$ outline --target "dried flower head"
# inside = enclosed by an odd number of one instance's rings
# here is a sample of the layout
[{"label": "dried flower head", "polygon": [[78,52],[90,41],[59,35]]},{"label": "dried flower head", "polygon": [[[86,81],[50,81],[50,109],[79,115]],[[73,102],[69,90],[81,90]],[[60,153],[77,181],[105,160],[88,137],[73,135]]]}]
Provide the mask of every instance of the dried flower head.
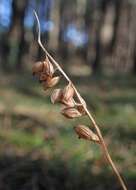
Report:
[{"label": "dried flower head", "polygon": [[75,106],[75,102],[73,98],[74,94],[74,90],[70,82],[69,83],[62,91],[61,97],[60,100],[61,103],[69,107],[74,107]]},{"label": "dried flower head", "polygon": [[41,82],[46,81],[48,77],[45,73],[42,72],[40,75],[39,80]]},{"label": "dried flower head", "polygon": [[36,62],[32,68],[32,71],[33,75],[37,75],[38,73],[38,75],[42,72],[44,67],[44,63],[41,61],[37,61],[39,62]]},{"label": "dried flower head", "polygon": [[82,114],[75,108],[71,107],[68,107],[64,108],[61,112],[65,117],[71,119],[76,118],[82,116]]},{"label": "dried flower head", "polygon": [[75,105],[74,99],[72,98],[66,101],[63,100],[62,91],[61,89],[56,89],[52,92],[51,97],[51,101],[54,105],[54,103],[59,103],[63,104],[68,107],[74,107]]},{"label": "dried flower head", "polygon": [[50,62],[48,58],[45,58],[47,59],[43,62],[44,64],[43,73],[47,74],[48,76],[52,77],[55,71],[53,66],[51,62]]},{"label": "dried flower head", "polygon": [[62,90],[60,89],[56,89],[52,92],[51,97],[51,101],[53,104],[57,102],[60,102],[62,93]]},{"label": "dried flower head", "polygon": [[64,101],[68,101],[69,99],[73,98],[74,94],[74,90],[71,83],[69,83],[63,90],[62,94],[63,98]]},{"label": "dried flower head", "polygon": [[72,98],[68,100],[67,101],[62,98],[61,99],[61,103],[68,107],[74,107],[75,106],[75,102],[73,98]]},{"label": "dried flower head", "polygon": [[55,77],[51,78],[53,77],[48,77],[47,80],[42,83],[43,85],[44,90],[48,90],[46,89],[54,87],[58,82],[59,82],[60,78],[61,77],[57,76]]},{"label": "dried flower head", "polygon": [[77,134],[79,137],[80,138],[84,138],[82,139],[89,140],[95,142],[100,143],[99,138],[90,128],[84,125],[79,125],[74,128],[74,129]]}]

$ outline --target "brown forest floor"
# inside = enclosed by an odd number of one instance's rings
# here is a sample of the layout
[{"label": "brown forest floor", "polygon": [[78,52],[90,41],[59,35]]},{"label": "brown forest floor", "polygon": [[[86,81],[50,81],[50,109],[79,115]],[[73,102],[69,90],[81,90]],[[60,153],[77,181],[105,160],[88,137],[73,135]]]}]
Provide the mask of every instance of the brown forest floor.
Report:
[{"label": "brown forest floor", "polygon": [[[45,189],[50,190],[60,189],[69,190],[78,190],[82,189],[87,190],[92,189],[96,190],[101,189],[120,189],[118,184],[111,170],[107,165],[97,145],[86,142],[78,139],[73,130],[73,126],[80,122],[89,123],[86,117],[79,120],[70,121],[65,119],[59,114],[60,108],[58,105],[51,105],[49,96],[50,92],[44,92],[36,81],[30,76],[26,74],[16,75],[5,75],[1,74],[0,81],[0,157],[0,190],[19,190],[17,189],[26,190],[28,189],[39,190]],[[127,182],[129,189],[134,190],[136,183],[136,170],[135,166],[136,146],[135,147],[136,125],[136,78],[128,76],[116,77],[101,77],[73,76],[73,79],[84,98],[86,99],[89,107],[101,128],[104,137],[114,161]]]}]

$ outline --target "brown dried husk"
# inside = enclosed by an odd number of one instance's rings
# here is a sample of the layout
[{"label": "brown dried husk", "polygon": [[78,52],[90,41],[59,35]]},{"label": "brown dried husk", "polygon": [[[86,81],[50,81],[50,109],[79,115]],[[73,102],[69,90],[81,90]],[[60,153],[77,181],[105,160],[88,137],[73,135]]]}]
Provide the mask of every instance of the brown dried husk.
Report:
[{"label": "brown dried husk", "polygon": [[36,62],[33,66],[32,69],[33,76],[34,75],[36,75],[43,71],[44,65],[45,64],[41,61]]},{"label": "brown dried husk", "polygon": [[55,71],[53,66],[51,62],[50,62],[48,58],[46,58],[45,62],[44,60],[44,65],[43,72],[47,74],[47,75],[52,77]]},{"label": "brown dried husk", "polygon": [[69,83],[63,90],[63,99],[64,101],[68,101],[69,99],[73,98],[74,94],[74,90],[71,83]]},{"label": "brown dried husk", "polygon": [[60,89],[57,89],[53,90],[53,91],[51,95],[51,101],[53,104],[57,102],[60,102],[62,93],[62,90]]},{"label": "brown dried husk", "polygon": [[68,107],[74,107],[75,106],[75,102],[73,98],[72,98],[68,100],[67,101],[62,98],[61,99],[61,103]]},{"label": "brown dried husk", "polygon": [[60,78],[61,77],[57,76],[55,77],[51,78],[53,77],[48,77],[47,80],[42,83],[44,88],[44,90],[48,90],[46,89],[54,87],[58,82],[59,82]]},{"label": "brown dried husk", "polygon": [[99,137],[88,127],[84,125],[79,125],[74,128],[74,129],[77,134],[79,137],[80,138],[84,138],[82,139],[89,140],[95,142],[100,143]]},{"label": "brown dried husk", "polygon": [[42,73],[44,72],[40,73],[39,81],[42,82],[47,80],[48,76],[44,73]]},{"label": "brown dried husk", "polygon": [[65,117],[71,119],[76,118],[82,116],[82,114],[75,108],[71,107],[68,107],[64,108],[61,112]]}]

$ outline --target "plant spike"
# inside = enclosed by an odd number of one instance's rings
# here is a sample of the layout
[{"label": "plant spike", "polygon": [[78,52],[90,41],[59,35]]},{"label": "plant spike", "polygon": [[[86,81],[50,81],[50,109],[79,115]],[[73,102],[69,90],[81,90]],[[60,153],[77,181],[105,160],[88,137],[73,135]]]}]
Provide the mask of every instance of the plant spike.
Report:
[{"label": "plant spike", "polygon": [[91,113],[89,111],[84,102],[84,100],[81,96],[77,90],[75,86],[72,82],[67,75],[60,66],[48,52],[44,46],[43,45],[41,41],[41,35],[40,24],[38,16],[35,10],[34,9],[34,14],[36,18],[38,27],[38,43],[39,45],[45,53],[46,55],[49,59],[56,67],[68,82],[71,83],[72,86],[75,92],[75,94],[79,100],[83,107],[85,111],[92,123],[94,128],[95,128],[97,134],[99,138],[101,147],[104,154],[108,162],[112,168],[119,182],[122,187],[123,190],[127,190],[127,188],[120,174],[113,161],[112,160],[111,156],[110,155],[107,147],[104,140],[101,132],[100,129],[97,124]]}]

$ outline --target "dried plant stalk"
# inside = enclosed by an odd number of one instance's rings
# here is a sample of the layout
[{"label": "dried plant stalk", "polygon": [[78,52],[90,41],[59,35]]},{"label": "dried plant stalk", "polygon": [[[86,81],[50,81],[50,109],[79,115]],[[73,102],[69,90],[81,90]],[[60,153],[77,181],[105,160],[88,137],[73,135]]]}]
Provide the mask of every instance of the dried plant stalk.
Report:
[{"label": "dried plant stalk", "polygon": [[43,45],[41,41],[41,36],[40,38],[41,33],[40,28],[40,24],[39,19],[36,12],[34,10],[34,14],[36,18],[38,25],[38,43],[39,45],[45,53],[45,54],[52,63],[53,63],[63,76],[71,85],[74,90],[75,94],[77,97],[82,106],[83,106],[84,110],[91,121],[93,125],[94,129],[95,129],[100,142],[99,143],[104,154],[107,160],[114,172],[119,182],[122,187],[123,190],[127,190],[127,188],[122,178],[113,161],[112,160],[107,147],[103,138],[101,131],[92,115],[89,111],[84,100],[81,96],[77,90],[75,86],[72,82],[67,75],[60,66],[48,52],[44,46]]}]

